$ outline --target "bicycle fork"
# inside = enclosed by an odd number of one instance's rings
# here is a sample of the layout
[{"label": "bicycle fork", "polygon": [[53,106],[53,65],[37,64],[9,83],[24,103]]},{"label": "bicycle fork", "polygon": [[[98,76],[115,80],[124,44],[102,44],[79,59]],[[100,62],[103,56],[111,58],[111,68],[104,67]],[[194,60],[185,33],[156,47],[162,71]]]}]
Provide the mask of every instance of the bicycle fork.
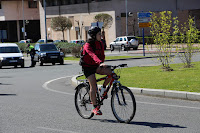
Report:
[{"label": "bicycle fork", "polygon": [[[119,105],[127,105],[126,102],[125,97],[123,92],[123,88],[122,90],[121,87],[120,81],[114,81],[113,88],[113,89],[116,93],[117,100]],[[121,96],[123,101],[123,104],[122,101],[120,101],[119,94],[118,95],[119,90],[121,92]]]}]

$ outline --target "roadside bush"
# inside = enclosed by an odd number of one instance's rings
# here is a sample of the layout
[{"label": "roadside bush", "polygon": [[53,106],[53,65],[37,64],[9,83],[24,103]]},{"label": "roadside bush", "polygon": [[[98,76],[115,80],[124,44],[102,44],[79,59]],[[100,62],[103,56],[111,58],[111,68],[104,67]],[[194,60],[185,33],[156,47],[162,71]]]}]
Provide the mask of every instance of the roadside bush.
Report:
[{"label": "roadside bush", "polygon": [[[149,37],[148,36],[144,37],[145,44],[148,44],[146,45],[150,44],[154,44],[154,42],[153,37]],[[142,44],[143,42],[143,37],[137,37],[138,39],[139,44]]]},{"label": "roadside bush", "polygon": [[[19,47],[21,51],[22,51],[26,53],[28,49],[27,46],[29,44],[23,43],[16,43]],[[28,43],[34,46],[36,44],[34,43]]]},{"label": "roadside bush", "polygon": [[57,47],[63,49],[61,51],[65,54],[71,54],[75,57],[80,57],[80,53],[81,45],[73,43],[61,42],[57,43],[54,44],[57,46]]},{"label": "roadside bush", "polygon": [[81,55],[80,49],[81,51],[81,46],[79,45],[80,46],[76,46],[72,47],[72,55],[77,58],[80,58],[80,53]]}]

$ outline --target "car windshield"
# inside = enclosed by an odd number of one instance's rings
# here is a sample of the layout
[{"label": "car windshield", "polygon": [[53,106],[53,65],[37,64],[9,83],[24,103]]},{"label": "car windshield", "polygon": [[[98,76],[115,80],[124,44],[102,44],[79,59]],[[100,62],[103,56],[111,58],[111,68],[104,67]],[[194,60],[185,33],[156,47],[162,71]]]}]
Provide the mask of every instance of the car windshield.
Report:
[{"label": "car windshield", "polygon": [[53,42],[53,40],[46,40],[49,42]]},{"label": "car windshield", "polygon": [[137,39],[136,37],[126,37],[128,38],[128,42],[129,41],[132,39],[138,40]]},{"label": "car windshield", "polygon": [[54,45],[49,44],[47,45],[40,45],[40,50],[43,51],[57,51],[58,50],[56,46]]},{"label": "car windshield", "polygon": [[39,40],[36,42],[40,43],[45,41],[44,40]]},{"label": "car windshield", "polygon": [[0,53],[20,53],[20,51],[18,47],[12,46],[10,47],[0,47]]}]

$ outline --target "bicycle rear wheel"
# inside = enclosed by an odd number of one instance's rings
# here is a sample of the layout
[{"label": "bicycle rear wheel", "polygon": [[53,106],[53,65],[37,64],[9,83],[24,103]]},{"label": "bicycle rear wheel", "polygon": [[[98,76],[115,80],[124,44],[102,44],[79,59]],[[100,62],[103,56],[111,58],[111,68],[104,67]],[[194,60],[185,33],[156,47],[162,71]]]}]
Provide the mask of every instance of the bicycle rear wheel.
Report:
[{"label": "bicycle rear wheel", "polygon": [[94,115],[91,111],[91,110],[93,106],[90,98],[89,91],[90,93],[89,85],[85,84],[81,84],[78,86],[77,87],[75,94],[75,106],[78,113],[81,117],[85,119],[89,119],[93,117]]},{"label": "bicycle rear wheel", "polygon": [[111,97],[111,105],[112,111],[115,117],[119,122],[124,123],[128,123],[132,120],[135,115],[136,109],[136,104],[134,96],[131,90],[128,88],[124,86],[121,86],[118,91],[114,91]]}]

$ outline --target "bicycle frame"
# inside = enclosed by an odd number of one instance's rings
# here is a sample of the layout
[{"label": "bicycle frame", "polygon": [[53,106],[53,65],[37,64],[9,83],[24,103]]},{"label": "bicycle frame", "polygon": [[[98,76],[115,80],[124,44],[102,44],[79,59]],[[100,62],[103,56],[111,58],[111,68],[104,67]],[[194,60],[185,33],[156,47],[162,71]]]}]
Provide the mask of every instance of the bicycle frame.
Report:
[{"label": "bicycle frame", "polygon": [[[106,88],[102,97],[100,101],[99,96],[98,90],[97,93],[97,100],[99,101],[97,101],[99,105],[103,105],[102,104],[104,100],[105,99],[107,99],[105,97],[109,91],[114,82],[116,82],[117,79],[114,78],[114,76],[118,76],[113,72],[115,71],[112,71],[112,74],[108,76],[106,76],[96,80],[96,82],[99,82],[104,80],[105,82],[106,79],[111,77],[112,78],[110,82],[109,83],[108,87]],[[120,83],[120,81],[117,81],[117,83]]]}]

